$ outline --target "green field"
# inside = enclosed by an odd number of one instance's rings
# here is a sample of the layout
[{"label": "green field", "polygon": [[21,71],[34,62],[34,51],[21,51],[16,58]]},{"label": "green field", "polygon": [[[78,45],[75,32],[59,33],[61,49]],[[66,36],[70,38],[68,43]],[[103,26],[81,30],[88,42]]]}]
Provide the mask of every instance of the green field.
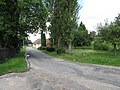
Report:
[{"label": "green field", "polygon": [[25,55],[25,49],[26,48],[22,49],[20,53],[9,59],[8,59],[4,62],[0,64],[0,75],[6,74],[7,73],[16,72],[20,72],[25,71],[27,67],[27,63],[26,63],[25,59],[24,55],[25,57],[24,53]]},{"label": "green field", "polygon": [[120,51],[119,53],[118,51],[116,56],[114,56],[114,53],[110,51],[100,51],[96,50],[84,49],[75,49],[74,48],[73,53],[72,55],[67,54],[57,55],[56,52],[52,52],[42,51],[50,55],[55,56],[59,58],[63,58],[64,59],[78,62],[85,63],[99,64],[104,65],[116,66],[120,66]]}]

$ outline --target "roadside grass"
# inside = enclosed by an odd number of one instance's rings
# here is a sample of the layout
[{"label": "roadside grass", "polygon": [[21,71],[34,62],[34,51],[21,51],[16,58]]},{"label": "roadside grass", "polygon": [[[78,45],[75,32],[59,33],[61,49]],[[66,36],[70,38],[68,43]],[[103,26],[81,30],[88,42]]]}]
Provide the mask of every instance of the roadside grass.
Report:
[{"label": "roadside grass", "polygon": [[103,65],[118,66],[120,66],[120,51],[119,53],[118,51],[116,56],[114,56],[114,53],[110,51],[101,51],[97,50],[83,49],[73,49],[73,54],[72,55],[68,54],[57,55],[56,52],[52,52],[42,51],[50,55],[60,58],[72,61],[84,63],[98,64]]},{"label": "roadside grass", "polygon": [[0,75],[6,74],[7,73],[16,72],[16,73],[25,71],[27,67],[27,64],[25,60],[24,53],[25,55],[25,48],[23,48],[20,53],[14,56],[9,59],[6,60],[2,63],[0,63]]}]

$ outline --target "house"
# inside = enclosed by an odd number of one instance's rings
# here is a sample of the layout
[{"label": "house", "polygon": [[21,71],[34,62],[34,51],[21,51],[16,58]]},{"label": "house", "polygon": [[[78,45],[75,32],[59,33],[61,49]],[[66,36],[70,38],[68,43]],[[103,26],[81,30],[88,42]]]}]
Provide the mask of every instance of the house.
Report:
[{"label": "house", "polygon": [[50,39],[46,39],[46,44],[47,46],[51,46],[51,43]]},{"label": "house", "polygon": [[33,47],[37,48],[41,46],[41,39],[37,39],[34,43],[33,41]]},{"label": "house", "polygon": [[[33,47],[37,48],[41,46],[41,39],[37,39],[34,43],[33,41]],[[51,43],[50,39],[46,39],[46,44],[47,46],[51,46]]]}]

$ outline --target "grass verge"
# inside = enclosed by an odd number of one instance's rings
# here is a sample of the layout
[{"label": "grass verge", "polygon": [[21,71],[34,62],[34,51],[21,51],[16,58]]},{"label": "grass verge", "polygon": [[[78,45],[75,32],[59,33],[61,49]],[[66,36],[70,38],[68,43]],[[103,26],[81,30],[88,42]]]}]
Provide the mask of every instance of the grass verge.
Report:
[{"label": "grass verge", "polygon": [[50,55],[60,58],[72,61],[84,63],[98,64],[103,65],[118,66],[120,66],[120,51],[119,53],[118,51],[116,56],[114,56],[113,52],[107,51],[99,51],[95,50],[83,49],[75,49],[74,48],[73,53],[72,55],[68,54],[57,55],[56,52],[52,52],[42,51]]},{"label": "grass verge", "polygon": [[6,60],[6,61],[0,64],[0,75],[7,74],[5,73],[17,72],[15,73],[25,71],[27,67],[27,63],[26,63],[24,55],[25,53],[25,48],[23,48],[19,54],[17,54],[11,58]]}]

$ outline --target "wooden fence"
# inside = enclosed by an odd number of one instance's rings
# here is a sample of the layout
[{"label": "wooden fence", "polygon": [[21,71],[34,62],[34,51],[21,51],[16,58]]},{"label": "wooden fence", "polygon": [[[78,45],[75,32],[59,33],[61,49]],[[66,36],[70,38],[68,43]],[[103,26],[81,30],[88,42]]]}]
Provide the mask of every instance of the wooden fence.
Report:
[{"label": "wooden fence", "polygon": [[0,46],[0,58],[7,58],[12,56],[16,54],[16,49],[14,48],[1,48]]}]

